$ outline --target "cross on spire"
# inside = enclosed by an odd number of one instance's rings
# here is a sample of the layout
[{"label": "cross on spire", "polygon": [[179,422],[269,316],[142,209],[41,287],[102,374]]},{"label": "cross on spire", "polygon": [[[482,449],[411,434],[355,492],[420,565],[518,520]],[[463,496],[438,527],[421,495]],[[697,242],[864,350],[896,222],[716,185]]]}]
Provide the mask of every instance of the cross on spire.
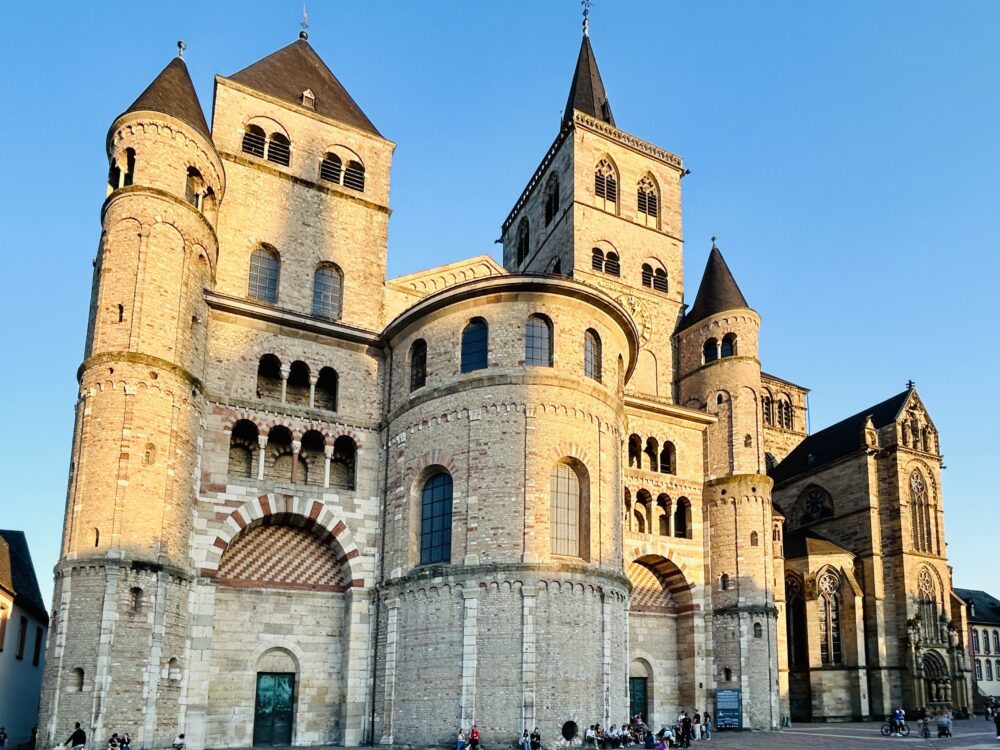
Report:
[{"label": "cross on spire", "polygon": [[589,36],[589,16],[590,10],[593,0],[581,0],[581,4],[583,8],[583,19],[582,23],[583,33],[585,37]]},{"label": "cross on spire", "polygon": [[307,9],[305,0],[303,2],[302,15],[302,19],[300,23],[299,39],[308,40],[308,35],[307,30],[309,25]]},{"label": "cross on spire", "polygon": [[907,382],[907,390],[913,390],[915,387],[915,382],[911,379],[910,378]]}]

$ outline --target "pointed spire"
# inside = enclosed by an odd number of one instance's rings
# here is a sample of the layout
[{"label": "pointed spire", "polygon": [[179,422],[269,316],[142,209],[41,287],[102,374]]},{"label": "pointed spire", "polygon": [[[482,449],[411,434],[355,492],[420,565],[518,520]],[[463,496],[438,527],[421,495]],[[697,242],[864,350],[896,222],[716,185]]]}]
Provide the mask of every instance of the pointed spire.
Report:
[{"label": "pointed spire", "polygon": [[303,30],[296,41],[229,77],[233,81],[259,92],[298,106],[302,106],[302,93],[309,89],[315,96],[315,111],[319,114],[363,131],[381,135],[365,114],[307,41],[307,36]]},{"label": "pointed spire", "polygon": [[210,132],[192,81],[182,55],[184,47],[183,42],[178,42],[179,52],[135,101],[123,114],[140,111],[150,111],[170,115],[188,124],[211,142]]},{"label": "pointed spire", "polygon": [[713,237],[713,243],[702,280],[694,302],[682,321],[681,328],[687,328],[718,313],[739,308],[749,308],[747,301],[740,290]]},{"label": "pointed spire", "polygon": [[615,126],[615,123],[588,34],[585,21],[584,34],[563,118],[563,123],[572,122],[574,109]]}]

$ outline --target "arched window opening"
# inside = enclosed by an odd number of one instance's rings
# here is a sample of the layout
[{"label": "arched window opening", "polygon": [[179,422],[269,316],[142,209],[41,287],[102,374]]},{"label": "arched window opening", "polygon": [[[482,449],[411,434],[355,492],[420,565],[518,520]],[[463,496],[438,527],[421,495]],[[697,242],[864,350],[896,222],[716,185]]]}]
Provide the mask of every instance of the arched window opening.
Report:
[{"label": "arched window opening", "polygon": [[934,554],[935,549],[935,535],[932,523],[931,509],[927,484],[919,470],[914,470],[910,476],[910,491],[911,533],[913,546],[916,551]]},{"label": "arched window opening", "polygon": [[281,363],[274,354],[265,354],[260,359],[257,372],[256,395],[258,399],[281,401],[282,385]]},{"label": "arched window opening", "polygon": [[216,195],[211,187],[207,187],[202,198],[201,210],[206,220],[214,227],[216,223],[218,208],[218,203]]},{"label": "arched window opening", "polygon": [[754,623],[753,629],[754,637],[755,639],[759,639],[763,637],[763,629],[761,623]]},{"label": "arched window opening", "polygon": [[608,252],[606,255],[604,269],[606,274],[618,277],[620,276],[620,262],[618,254],[614,252]]},{"label": "arched window opening", "polygon": [[558,212],[560,199],[559,194],[559,182],[557,174],[553,173],[548,179],[545,192],[544,213],[544,217],[545,225],[548,226],[555,217]]},{"label": "arched window opening", "polygon": [[343,169],[343,163],[340,157],[333,153],[327,153],[321,162],[320,169],[320,179],[326,181],[336,184],[341,184]]},{"label": "arched window opening", "polygon": [[646,514],[638,502],[634,511],[634,531],[637,533],[642,534],[646,533]]},{"label": "arched window opening", "polygon": [[718,341],[714,338],[710,338],[703,344],[703,362],[706,364],[718,360]]},{"label": "arched window opening", "polygon": [[231,434],[230,441],[227,475],[231,477],[244,478],[252,478],[254,474],[254,458],[258,451],[258,428],[254,423],[248,420],[240,420],[234,426]]},{"label": "arched window opening", "polygon": [[553,466],[550,473],[550,538],[552,555],[586,558],[586,545],[585,540],[588,532],[585,473],[574,465],[566,461],[561,461]]},{"label": "arched window opening", "polygon": [[252,299],[271,304],[277,302],[278,282],[280,263],[278,254],[273,250],[263,247],[254,250],[251,254],[250,261],[250,270],[248,284],[248,296]]},{"label": "arched window opening", "polygon": [[980,644],[980,638],[979,631],[974,628],[972,632],[973,642],[973,649],[974,653],[979,653],[981,649]]},{"label": "arched window opening", "polygon": [[462,333],[461,350],[461,372],[466,373],[486,368],[488,364],[488,325],[485,319],[478,317],[472,319],[466,326]]},{"label": "arched window opening", "polygon": [[647,174],[639,182],[637,188],[637,204],[640,222],[644,223],[647,226],[653,227],[657,226],[657,221],[659,209],[658,191],[654,182]]},{"label": "arched window opening", "polygon": [[720,577],[720,591],[728,591],[730,588],[730,576],[724,573]]},{"label": "arched window opening", "polygon": [[759,546],[759,536],[757,531],[752,531],[750,535],[750,544],[753,548]]},{"label": "arched window opening", "polygon": [[642,445],[640,436],[636,434],[631,434],[628,441],[629,459],[628,464],[630,468],[641,468]]},{"label": "arched window opening", "polygon": [[774,420],[773,399],[769,392],[765,392],[761,398],[763,422],[765,426],[773,426]]},{"label": "arched window opening", "polygon": [[528,318],[525,328],[525,366],[542,366],[549,367],[553,366],[553,337],[551,320],[545,316],[538,314],[533,314]]},{"label": "arched window opening", "polygon": [[652,498],[650,494],[647,490],[643,489],[637,493],[635,504],[636,524],[636,529],[638,533],[652,533],[653,529],[653,519]]},{"label": "arched window opening", "polygon": [[980,659],[975,659],[975,673],[977,681],[983,681],[982,663]]},{"label": "arched window opening", "polygon": [[808,666],[807,627],[806,609],[801,581],[794,576],[788,575],[785,580],[786,612],[786,643],[789,666],[798,667]]},{"label": "arched window opening", "polygon": [[365,191],[365,168],[360,162],[352,160],[347,163],[343,173],[343,185],[348,188],[361,192]]},{"label": "arched window opening", "polygon": [[332,320],[341,318],[342,306],[343,274],[338,266],[331,264],[322,264],[315,270],[314,281],[312,311],[314,316]]},{"label": "arched window opening", "polygon": [[112,158],[109,165],[108,182],[108,190],[111,192],[121,187],[121,179],[122,173],[120,168],[117,163],[116,159]]},{"label": "arched window opening", "polygon": [[731,333],[727,333],[722,339],[721,348],[721,357],[730,357],[736,355],[737,351],[736,346],[737,338],[735,334]]},{"label": "arched window opening", "polygon": [[651,471],[655,472],[659,470],[658,463],[659,452],[658,449],[658,441],[653,437],[649,437],[646,442],[646,446],[644,452],[646,456],[646,468]]},{"label": "arched window opening", "polygon": [[778,426],[785,429],[792,429],[793,425],[793,409],[791,403],[787,399],[779,398],[776,404],[777,410]]},{"label": "arched window opening", "polygon": [[673,521],[674,533],[674,538],[692,538],[691,519],[691,507],[690,502],[685,496],[678,499]]},{"label": "arched window opening", "polygon": [[632,511],[632,507],[631,494],[628,488],[624,488],[624,517],[623,522],[625,530],[630,530],[632,525],[631,515]]},{"label": "arched window opening", "polygon": [[290,367],[286,389],[285,403],[308,406],[310,402],[310,371],[308,365],[301,361],[294,361]]},{"label": "arched window opening", "polygon": [[670,536],[670,529],[671,501],[669,496],[665,494],[661,494],[657,499],[657,512],[658,524],[657,533],[661,536],[665,537]]},{"label": "arched window opening", "polygon": [[426,384],[427,366],[427,346],[426,341],[422,339],[418,339],[411,344],[410,353],[410,392],[422,387]]},{"label": "arched window opening", "polygon": [[335,440],[333,454],[331,460],[331,486],[349,489],[355,489],[355,479],[357,447],[354,441],[349,436],[340,436]]},{"label": "arched window opening", "polygon": [[421,493],[420,554],[420,564],[449,563],[451,555],[453,480],[449,474],[442,472],[431,477],[424,483]]},{"label": "arched window opening", "polygon": [[94,546],[95,548],[99,546],[100,542],[100,529],[95,527],[93,530]]},{"label": "arched window opening", "polygon": [[82,692],[84,685],[84,678],[85,674],[83,669],[79,668],[74,668],[71,672],[69,682],[69,692]]},{"label": "arched window opening", "polygon": [[185,200],[200,211],[202,207],[202,200],[205,188],[205,183],[199,170],[193,167],[188,167],[185,182]]},{"label": "arched window opening", "polygon": [[330,411],[337,411],[338,406],[339,376],[336,370],[330,367],[322,367],[319,373],[315,388],[315,393],[314,404],[315,408]]},{"label": "arched window opening", "polygon": [[279,425],[271,428],[267,437],[267,450],[265,464],[265,478],[272,481],[291,483],[293,479],[293,465],[292,436],[290,430],[286,427]]},{"label": "arched window opening", "polygon": [[[918,574],[918,616],[923,640],[928,643],[940,643],[944,640],[941,636],[941,629],[938,620],[938,608],[935,583],[930,568],[922,567]],[[989,641],[986,640],[984,651],[989,654]]]},{"label": "arched window opening", "polygon": [[843,663],[841,643],[841,600],[839,592],[840,586],[840,579],[831,572],[826,572],[819,577],[817,584],[820,594],[818,603],[821,662],[825,665],[835,665]]},{"label": "arched window opening", "polygon": [[603,271],[604,267],[605,257],[604,252],[600,248],[594,247],[592,250],[592,270]]},{"label": "arched window opening", "polygon": [[644,263],[641,268],[641,278],[642,286],[652,288],[653,282],[653,268],[648,264]]},{"label": "arched window opening", "polygon": [[725,397],[723,393],[719,393],[716,398],[716,401],[717,405],[721,405],[725,403]]},{"label": "arched window opening", "polygon": [[126,157],[126,170],[122,180],[122,186],[125,187],[133,185],[136,162],[136,153],[134,149],[128,148],[125,153]]},{"label": "arched window opening", "polygon": [[167,666],[167,678],[171,681],[179,681],[182,676],[178,659],[176,658],[169,658]]},{"label": "arched window opening", "polygon": [[732,671],[730,667],[725,667],[723,671],[723,677],[725,682],[728,682],[732,681]]},{"label": "arched window opening", "polygon": [[254,125],[248,125],[245,130],[242,142],[242,151],[257,157],[264,157],[265,149],[266,135],[264,130],[258,126]]},{"label": "arched window opening", "polygon": [[152,466],[156,463],[157,453],[156,446],[152,443],[147,443],[145,446],[143,456],[143,466],[147,467]]},{"label": "arched window opening", "polygon": [[664,292],[668,292],[668,281],[667,272],[663,269],[658,268],[655,269],[652,281],[653,289],[657,291]]},{"label": "arched window opening", "polygon": [[518,224],[515,243],[516,245],[516,262],[518,266],[521,266],[527,258],[529,253],[529,223],[527,218],[522,218]]},{"label": "arched window opening", "polygon": [[601,340],[597,332],[592,329],[588,329],[585,333],[584,340],[584,371],[585,377],[592,379],[598,382],[602,382],[602,345]]},{"label": "arched window opening", "polygon": [[676,450],[674,444],[667,440],[664,444],[660,454],[660,460],[659,469],[661,473],[670,474],[677,474],[676,459]]},{"label": "arched window opening", "polygon": [[325,470],[325,437],[316,430],[309,430],[303,434],[300,449],[300,469],[297,483],[318,486],[323,486]]},{"label": "arched window opening", "polygon": [[130,592],[130,602],[129,606],[130,612],[137,613],[142,611],[143,607],[143,590],[138,587],[133,587]]},{"label": "arched window opening", "polygon": [[283,166],[289,166],[290,160],[290,142],[282,133],[272,133],[267,148],[267,160]]},{"label": "arched window opening", "polygon": [[595,205],[607,211],[615,212],[617,207],[618,187],[617,173],[609,160],[603,158],[598,164],[595,170]]}]

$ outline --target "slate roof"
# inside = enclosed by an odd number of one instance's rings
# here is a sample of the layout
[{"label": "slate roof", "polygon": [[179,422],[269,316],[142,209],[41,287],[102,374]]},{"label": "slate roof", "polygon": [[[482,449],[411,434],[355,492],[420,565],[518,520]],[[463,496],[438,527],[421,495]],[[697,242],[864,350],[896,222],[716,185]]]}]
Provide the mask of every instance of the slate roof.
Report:
[{"label": "slate roof", "polygon": [[24,532],[0,529],[0,538],[5,544],[0,547],[0,584],[5,570],[8,571],[14,594],[15,605],[47,622],[48,618],[47,609],[41,596]]},{"label": "slate roof", "polygon": [[576,67],[564,113],[564,123],[571,121],[574,109],[615,126],[615,122],[589,38],[585,35],[582,41]]},{"label": "slate roof", "polygon": [[954,588],[954,593],[967,602],[971,602],[974,607],[975,615],[970,611],[968,620],[972,623],[996,625],[1000,624],[1000,601],[985,591]]},{"label": "slate roof", "polygon": [[318,114],[381,137],[378,131],[354,100],[306,40],[300,36],[298,40],[229,77],[229,79],[255,90],[292,104],[302,106],[301,94],[308,88],[315,96],[315,110]]},{"label": "slate roof", "polygon": [[785,559],[793,559],[810,555],[833,554],[852,554],[847,550],[814,531],[810,529],[803,529],[789,532],[785,535],[782,544]]},{"label": "slate roof", "polygon": [[164,113],[177,118],[194,128],[211,142],[211,136],[207,123],[185,63],[180,57],[175,57],[123,114],[138,111],[150,111]]},{"label": "slate roof", "polygon": [[808,436],[785,457],[769,474],[777,485],[805,472],[815,470],[855,451],[862,447],[862,432],[869,414],[876,430],[896,420],[912,391],[908,389],[888,399]]},{"label": "slate roof", "polygon": [[681,323],[680,328],[685,329],[715,314],[730,310],[749,307],[720,251],[713,243],[703,276],[694,303],[687,312]]}]

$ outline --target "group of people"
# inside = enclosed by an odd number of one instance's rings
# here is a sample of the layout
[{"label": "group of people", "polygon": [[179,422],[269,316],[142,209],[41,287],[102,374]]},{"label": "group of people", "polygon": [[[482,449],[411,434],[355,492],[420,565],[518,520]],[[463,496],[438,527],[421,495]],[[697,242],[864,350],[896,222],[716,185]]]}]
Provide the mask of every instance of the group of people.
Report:
[{"label": "group of people", "polygon": [[[72,733],[62,745],[71,750],[84,750],[86,745],[86,733],[81,727],[80,723],[76,722]],[[111,735],[106,745],[107,750],[131,750],[132,739],[127,732],[120,735],[116,732]],[[185,734],[176,735],[172,743],[172,750],[185,750]],[[0,750],[4,747],[0,744]]]},{"label": "group of people", "polygon": [[703,714],[696,711],[690,716],[687,711],[682,711],[672,727],[662,726],[655,734],[638,713],[628,724],[612,725],[607,731],[599,724],[591,725],[586,731],[584,739],[585,746],[591,746],[596,749],[642,747],[646,750],[665,750],[670,747],[690,747],[691,741],[711,740],[712,718],[707,711]]}]

